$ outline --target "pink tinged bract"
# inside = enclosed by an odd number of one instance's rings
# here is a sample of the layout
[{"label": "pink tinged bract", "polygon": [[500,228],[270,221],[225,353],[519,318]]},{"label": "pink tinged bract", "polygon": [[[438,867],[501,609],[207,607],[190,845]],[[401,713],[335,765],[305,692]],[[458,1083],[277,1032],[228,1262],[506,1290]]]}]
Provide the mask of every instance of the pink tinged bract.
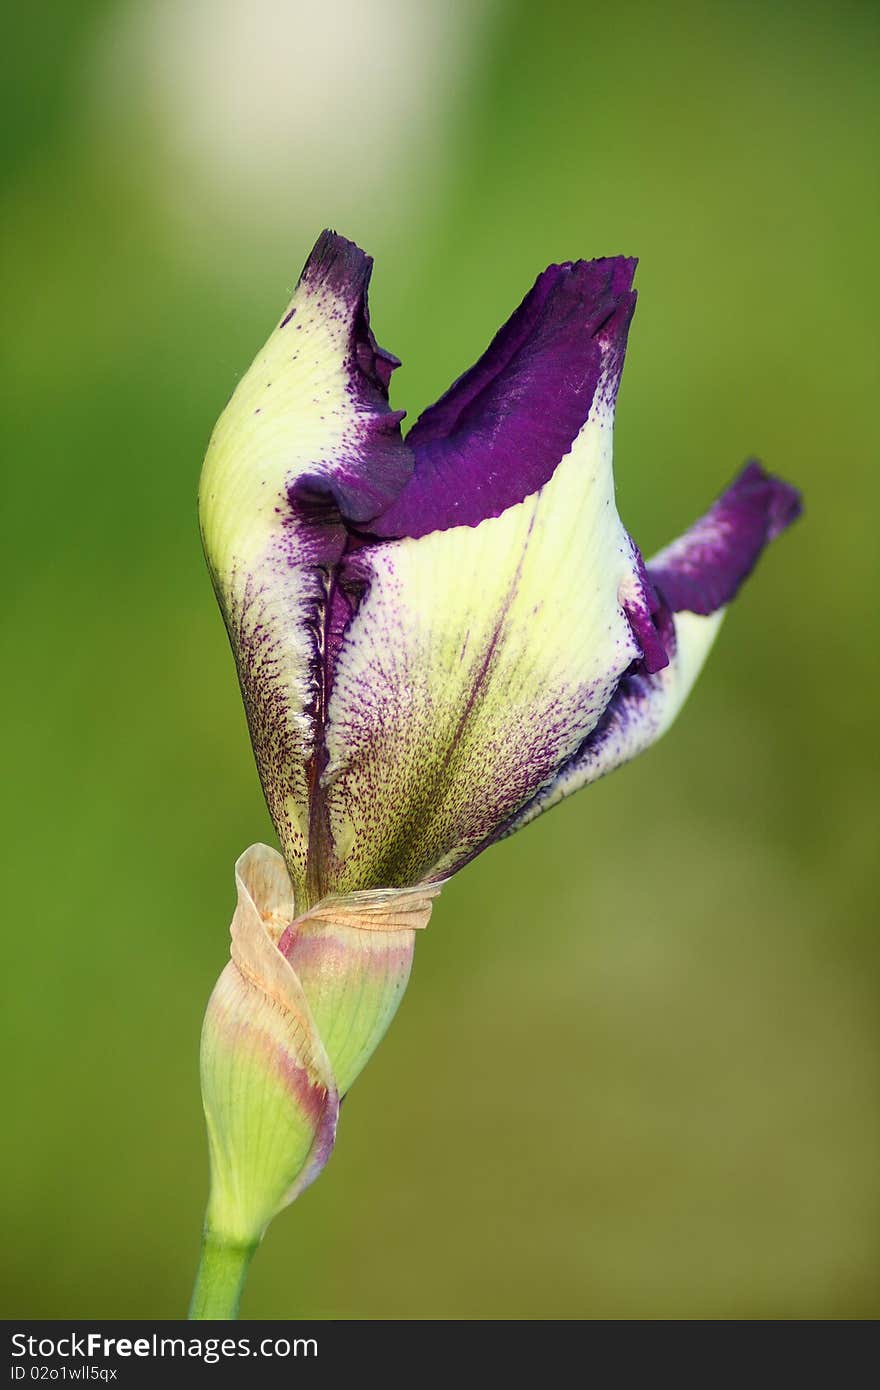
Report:
[{"label": "pink tinged bract", "polygon": [[235,873],[238,899],[231,927],[231,960],[222,973],[209,1002],[203,1027],[201,1055],[202,1091],[209,1141],[212,1186],[205,1227],[226,1241],[246,1246],[259,1240],[268,1222],[318,1175],[332,1152],[341,1098],[360,1072],[394,1016],[409,976],[416,930],[426,926],[438,888],[357,894],[324,902],[300,917],[283,857],[264,845],[254,845],[239,858]]}]

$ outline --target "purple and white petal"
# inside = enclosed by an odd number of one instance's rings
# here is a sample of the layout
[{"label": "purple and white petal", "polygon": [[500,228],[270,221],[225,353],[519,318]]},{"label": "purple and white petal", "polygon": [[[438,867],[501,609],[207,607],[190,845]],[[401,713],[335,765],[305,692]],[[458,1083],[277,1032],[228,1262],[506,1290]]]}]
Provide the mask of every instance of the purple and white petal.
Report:
[{"label": "purple and white petal", "polygon": [[364,548],[350,561],[364,596],[340,647],[326,725],[328,762],[320,780],[333,854],[327,861],[325,891],[439,879],[451,872],[533,797],[578,749],[601,718],[623,675],[638,662],[657,670],[667,658],[649,614],[653,600],[640,558],[616,513],[612,472],[613,408],[623,349],[618,333],[609,335],[606,362],[575,443],[539,491],[476,526],[463,525]]},{"label": "purple and white petal", "polygon": [[328,679],[326,658],[344,624],[346,596],[336,592],[332,574],[350,543],[351,527],[364,526],[398,494],[412,472],[412,456],[400,437],[401,413],[390,410],[386,391],[396,360],[378,346],[368,324],[367,289],[373,262],[362,251],[336,234],[324,233],[310,256],[286,313],[235,391],[212,436],[201,479],[200,514],[205,549],[234,650],[260,776],[298,894],[304,890],[310,815],[310,791],[320,759]]},{"label": "purple and white petal", "polygon": [[652,671],[644,660],[623,676],[600,721],[544,788],[502,829],[503,836],[514,832],[567,796],[634,758],[657,740],[671,725],[692,689],[717,634],[728,603],[753,568],[763,548],[801,513],[801,499],[797,490],[751,461],[711,508],[685,534],[656,555],[646,566],[649,595],[653,587],[653,619],[669,657],[668,665]]}]

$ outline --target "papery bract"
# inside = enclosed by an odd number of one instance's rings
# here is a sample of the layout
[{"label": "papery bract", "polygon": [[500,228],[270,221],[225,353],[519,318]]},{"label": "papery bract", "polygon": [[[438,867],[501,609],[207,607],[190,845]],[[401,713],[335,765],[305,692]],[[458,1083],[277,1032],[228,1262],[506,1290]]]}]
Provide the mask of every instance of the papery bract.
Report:
[{"label": "papery bract", "polygon": [[236,866],[237,904],[231,927],[231,957],[209,1001],[202,1032],[201,1075],[211,1163],[211,1193],[206,1220],[207,1230],[243,1247],[259,1240],[268,1222],[319,1174],[332,1150],[341,1100],[387,1029],[409,980],[415,932],[426,925],[438,887],[354,894],[343,900],[329,900],[300,916],[282,856],[264,845],[254,845],[242,855]]}]

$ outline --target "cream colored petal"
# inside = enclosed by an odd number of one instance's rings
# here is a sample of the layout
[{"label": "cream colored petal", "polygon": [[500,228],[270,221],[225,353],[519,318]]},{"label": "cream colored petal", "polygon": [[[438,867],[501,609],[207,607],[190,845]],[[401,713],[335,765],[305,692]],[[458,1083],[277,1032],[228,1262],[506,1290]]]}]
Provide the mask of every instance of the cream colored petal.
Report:
[{"label": "cream colored petal", "polygon": [[624,678],[599,727],[549,784],[505,827],[504,836],[513,833],[569,795],[631,760],[658,740],[672,724],[693,688],[716,637],[725,613],[723,609],[706,617],[684,612],[675,614],[675,652],[668,666],[652,676],[640,675]]},{"label": "cream colored petal", "polygon": [[290,870],[300,888],[305,880],[309,825],[308,763],[319,745],[323,692],[323,647],[329,574],[342,553],[347,535],[344,520],[367,521],[399,490],[411,470],[411,457],[399,438],[399,416],[387,406],[387,384],[394,361],[377,346],[369,330],[366,296],[372,261],[353,244],[326,232],[313,251],[285,314],[235,390],[212,435],[201,475],[199,505],[204,547],[236,661],[259,773]]},{"label": "cream colored petal", "polygon": [[536,495],[475,527],[461,527],[368,550],[369,590],[343,643],[330,704],[327,731],[329,762],[323,781],[337,856],[335,885],[342,891],[355,886],[403,884],[446,875],[480,842],[523,804],[588,735],[639,649],[622,605],[637,582],[635,554],[615,508],[611,460],[612,409],[599,393],[589,420],[548,483]]}]

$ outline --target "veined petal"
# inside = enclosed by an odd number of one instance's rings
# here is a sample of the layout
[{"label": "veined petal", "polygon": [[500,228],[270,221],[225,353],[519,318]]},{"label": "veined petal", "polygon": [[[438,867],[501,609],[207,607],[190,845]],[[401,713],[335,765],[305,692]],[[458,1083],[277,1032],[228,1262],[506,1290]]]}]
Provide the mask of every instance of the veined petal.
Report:
[{"label": "veined petal", "polygon": [[344,1096],[378,1045],[392,1021],[409,980],[416,932],[428,925],[433,901],[442,885],[437,884],[401,891],[378,890],[327,899],[290,925],[278,945],[303,985],[317,1028],[331,1060],[339,1094]]},{"label": "veined petal", "polygon": [[412,471],[412,456],[400,439],[400,414],[389,410],[386,388],[397,360],[378,347],[368,324],[367,289],[373,261],[356,247],[332,233],[324,233],[310,256],[286,313],[232,396],[212,435],[200,483],[200,513],[205,549],[234,652],[264,792],[292,873],[301,886],[305,877],[309,812],[309,764],[319,748],[327,681],[326,654],[333,637],[332,571],[347,546],[349,525],[365,526],[400,490]]},{"label": "veined petal", "polygon": [[571,794],[634,758],[654,743],[668,729],[684,703],[698,676],[723,620],[724,609],[706,617],[683,612],[675,616],[675,654],[666,667],[657,674],[635,673],[622,678],[600,721],[575,754],[563,764],[554,778],[505,826],[496,838],[500,839],[515,832]]},{"label": "veined petal", "polygon": [[653,672],[642,663],[623,677],[601,720],[551,781],[503,828],[503,836],[514,832],[565,797],[625,763],[653,744],[672,724],[697,679],[723,619],[726,606],[753,568],[763,548],[801,514],[801,499],[796,489],[767,473],[752,460],[703,517],[684,534],[647,563],[647,576],[662,600],[653,605],[659,629],[671,628],[664,642],[671,658],[666,668]]},{"label": "veined petal", "polygon": [[539,493],[474,527],[460,527],[366,549],[357,556],[367,591],[339,653],[326,731],[329,760],[322,782],[336,856],[329,883],[341,890],[366,884],[399,884],[447,876],[531,797],[581,744],[602,715],[621,677],[643,654],[625,607],[644,600],[639,560],[615,510],[611,461],[613,394],[599,385],[588,419],[569,453]]}]

